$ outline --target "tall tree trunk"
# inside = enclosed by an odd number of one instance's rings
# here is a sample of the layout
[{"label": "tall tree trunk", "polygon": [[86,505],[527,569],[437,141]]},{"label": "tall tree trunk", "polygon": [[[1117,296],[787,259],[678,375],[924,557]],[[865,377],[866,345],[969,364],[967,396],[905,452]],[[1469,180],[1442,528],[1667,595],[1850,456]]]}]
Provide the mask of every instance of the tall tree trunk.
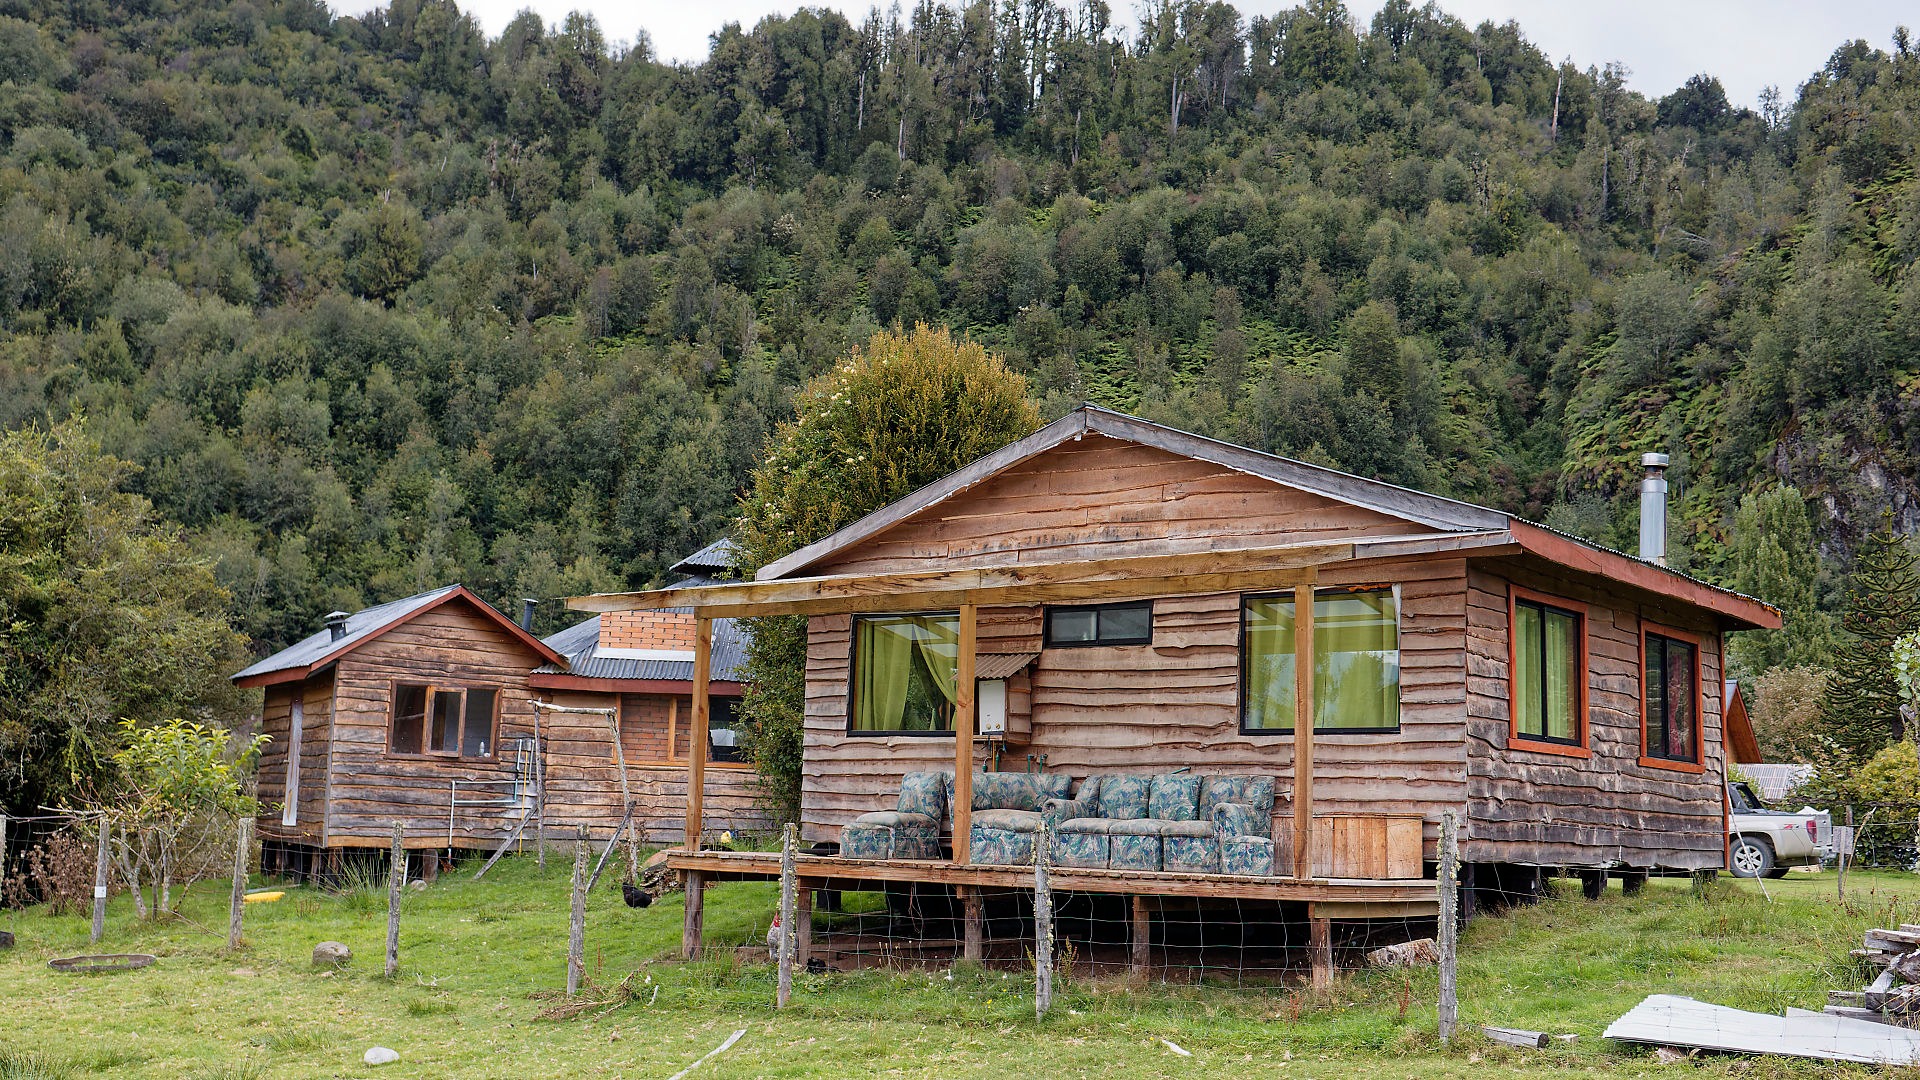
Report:
[{"label": "tall tree trunk", "polygon": [[1563,66],[1557,77],[1550,128],[1550,142],[1557,144],[1557,126],[1558,112],[1564,80],[1564,67]]},{"label": "tall tree trunk", "polygon": [[1177,134],[1178,126],[1179,101],[1180,97],[1179,92],[1180,78],[1176,73],[1172,80],[1172,87],[1170,95],[1169,131],[1170,138]]}]

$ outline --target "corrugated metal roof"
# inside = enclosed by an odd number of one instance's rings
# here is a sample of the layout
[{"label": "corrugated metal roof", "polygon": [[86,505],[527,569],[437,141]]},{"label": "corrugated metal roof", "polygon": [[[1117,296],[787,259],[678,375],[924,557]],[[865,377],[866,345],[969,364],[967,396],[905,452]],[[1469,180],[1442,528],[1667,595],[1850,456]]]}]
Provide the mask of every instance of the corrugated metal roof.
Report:
[{"label": "corrugated metal roof", "polygon": [[702,577],[717,577],[738,566],[738,548],[728,537],[722,537],[669,567],[669,572]]},{"label": "corrugated metal roof", "polygon": [[994,680],[1010,678],[1023,670],[1037,659],[1038,653],[1027,653],[1023,654],[977,654],[976,659],[976,678],[980,680]]},{"label": "corrugated metal roof", "polygon": [[380,629],[439,601],[460,588],[455,584],[365,609],[348,616],[346,623],[347,634],[342,638],[334,640],[330,629],[325,628],[280,651],[273,654],[234,674],[231,678],[238,679],[309,666],[333,653],[350,647],[370,637]]},{"label": "corrugated metal roof", "polygon": [[[689,660],[640,660],[598,656],[600,617],[595,616],[544,639],[545,643],[568,660],[566,668],[548,664],[535,669],[538,673],[571,675],[585,678],[614,679],[692,681],[694,664]],[[738,619],[716,619],[713,624],[713,643],[709,678],[714,681],[740,681],[744,667],[747,634]]]}]

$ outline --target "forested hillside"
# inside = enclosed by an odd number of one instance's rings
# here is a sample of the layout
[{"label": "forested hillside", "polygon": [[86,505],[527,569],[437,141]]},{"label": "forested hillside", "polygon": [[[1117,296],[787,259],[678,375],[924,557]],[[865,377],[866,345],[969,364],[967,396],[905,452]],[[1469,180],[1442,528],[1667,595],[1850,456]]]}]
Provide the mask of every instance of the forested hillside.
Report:
[{"label": "forested hillside", "polygon": [[[860,22],[808,11],[717,32],[704,64],[669,66],[582,16],[551,29],[525,14],[492,41],[450,2],[405,0],[361,18],[333,18],[318,0],[0,2],[0,426],[83,417],[107,450],[140,466],[130,483],[213,557],[240,627],[264,651],[312,630],[320,616],[458,579],[497,601],[642,585],[729,526],[742,488],[793,388],[883,325],[943,322],[987,344],[1033,378],[1048,417],[1086,398],[1209,434],[1496,506],[1631,548],[1634,464],[1643,449],[1674,455],[1676,553],[1695,573],[1757,590],[1784,571],[1816,606],[1836,603],[1832,574],[1814,580],[1812,544],[1835,570],[1889,509],[1904,532],[1920,530],[1920,184],[1914,177],[1920,61],[1891,26],[1891,53],[1857,41],[1759,113],[1732,107],[1709,72],[1658,101],[1627,91],[1619,69],[1555,66],[1512,24],[1475,26],[1395,0],[1365,27],[1327,0],[1271,18],[1243,18],[1227,4],[1156,0],[1137,13],[1028,0],[914,8]],[[1748,499],[1749,537],[1731,536],[1743,498],[1786,483],[1808,501],[1811,531],[1780,533],[1786,571],[1752,551],[1766,510]]]}]

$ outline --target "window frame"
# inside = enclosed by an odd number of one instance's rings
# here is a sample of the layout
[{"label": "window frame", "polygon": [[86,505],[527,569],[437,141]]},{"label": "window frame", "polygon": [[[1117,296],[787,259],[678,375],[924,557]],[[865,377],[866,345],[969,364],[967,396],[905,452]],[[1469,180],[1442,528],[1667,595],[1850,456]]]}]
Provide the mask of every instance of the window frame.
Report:
[{"label": "window frame", "polygon": [[949,616],[958,621],[959,609],[934,609],[918,611],[896,612],[872,612],[851,614],[848,626],[848,640],[845,731],[847,738],[939,738],[952,740],[955,736],[955,730],[951,725],[946,729],[917,730],[905,729],[872,730],[856,728],[858,681],[857,663],[858,655],[858,626],[864,620],[909,618],[914,617]]},{"label": "window frame", "polygon": [[[1151,598],[1095,604],[1049,605],[1043,607],[1042,648],[1074,648],[1152,645],[1154,628],[1154,602]],[[1101,635],[1101,612],[1129,608],[1145,608],[1147,616],[1147,629],[1144,637],[1108,638]],[[1095,614],[1095,637],[1091,640],[1058,640],[1053,635],[1053,620],[1055,612],[1087,611]]]},{"label": "window frame", "polygon": [[[1321,727],[1316,724],[1312,730],[1316,738],[1322,735],[1399,735],[1403,729],[1403,670],[1400,665],[1402,629],[1402,601],[1400,583],[1375,583],[1360,585],[1339,585],[1317,586],[1314,591],[1315,605],[1323,594],[1331,596],[1385,592],[1392,594],[1394,608],[1396,690],[1394,722],[1391,726],[1367,727]],[[1238,606],[1238,640],[1237,718],[1238,734],[1248,737],[1292,736],[1298,724],[1289,727],[1251,728],[1247,725],[1248,682],[1247,620],[1250,602],[1272,599],[1297,600],[1292,589],[1240,594]],[[1320,621],[1315,617],[1316,633]]]},{"label": "window frame", "polygon": [[[1509,717],[1508,748],[1578,758],[1591,758],[1590,700],[1591,690],[1589,625],[1590,610],[1587,604],[1508,582],[1508,647],[1507,692]],[[1518,666],[1520,644],[1518,638],[1518,609],[1523,603],[1573,616],[1578,621],[1576,717],[1577,737],[1572,742],[1523,732],[1519,729]]]},{"label": "window frame", "polygon": [[[386,757],[408,760],[438,760],[497,761],[498,739],[505,687],[486,683],[447,685],[402,678],[390,679],[388,703],[388,736],[385,746]],[[492,692],[493,704],[489,719],[493,736],[489,741],[489,752],[485,755],[467,755],[460,749],[451,752],[428,749],[435,698],[443,691],[460,693],[459,714],[460,729],[457,733],[456,747],[464,748],[467,711],[467,695],[470,690],[487,690]],[[418,751],[402,751],[394,749],[394,734],[399,692],[402,686],[419,687],[426,691],[421,719],[420,742],[422,749]]]},{"label": "window frame", "polygon": [[[1642,619],[1640,623],[1637,679],[1639,684],[1641,745],[1637,763],[1642,766],[1697,775],[1706,772],[1704,728],[1706,721],[1707,692],[1703,677],[1705,645],[1702,634]],[[1695,697],[1695,719],[1693,735],[1693,758],[1687,761],[1650,754],[1649,697],[1647,682],[1647,645],[1650,635],[1690,645],[1693,650],[1693,673]]]}]

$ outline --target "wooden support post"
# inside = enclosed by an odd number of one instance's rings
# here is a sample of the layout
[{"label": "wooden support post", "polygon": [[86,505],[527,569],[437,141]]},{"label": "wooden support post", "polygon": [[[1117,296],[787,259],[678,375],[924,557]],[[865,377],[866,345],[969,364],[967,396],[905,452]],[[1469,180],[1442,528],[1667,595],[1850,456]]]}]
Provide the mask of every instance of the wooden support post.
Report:
[{"label": "wooden support post", "polygon": [[977,610],[972,604],[962,604],[958,613],[958,645],[954,726],[955,734],[954,818],[952,847],[954,862],[961,865],[970,864],[970,836],[976,689]]},{"label": "wooden support post", "polygon": [[1439,962],[1438,1034],[1443,1043],[1450,1039],[1457,1022],[1458,873],[1459,861],[1456,812],[1449,807],[1442,815],[1437,889],[1439,893],[1438,940]]},{"label": "wooden support post", "polygon": [[1043,1019],[1051,1007],[1052,993],[1052,972],[1054,945],[1053,910],[1048,868],[1049,830],[1043,821],[1037,834],[1034,859],[1035,873],[1034,909],[1035,917],[1035,938],[1036,1018]]},{"label": "wooden support post", "polygon": [[108,872],[109,866],[108,849],[110,822],[102,815],[97,818],[98,831],[94,885],[94,899],[90,942],[98,943],[104,934],[108,892]]},{"label": "wooden support post", "polygon": [[1477,906],[1476,871],[1474,864],[1462,864],[1459,869],[1459,910],[1458,915],[1459,923],[1464,926],[1474,918]]},{"label": "wooden support post", "polygon": [[689,851],[698,851],[702,846],[705,768],[710,736],[710,719],[711,705],[709,694],[712,634],[712,619],[696,615],[695,626],[692,702],[688,755],[688,782],[684,848]]},{"label": "wooden support post", "polygon": [[393,825],[389,882],[389,913],[386,946],[385,975],[390,979],[397,975],[398,967],[399,935],[401,902],[406,880],[406,852],[404,846],[404,823],[396,820]]},{"label": "wooden support post", "polygon": [[963,909],[963,959],[976,964],[983,960],[984,918],[984,907],[983,898],[977,886],[959,886]]},{"label": "wooden support post", "polygon": [[1325,992],[1333,987],[1333,962],[1331,932],[1331,919],[1318,916],[1316,912],[1310,915],[1310,979],[1312,989],[1316,992]]},{"label": "wooden support post", "polygon": [[[544,837],[544,775],[540,717],[542,711],[536,706],[533,710],[533,748],[532,761],[534,798],[531,817],[535,823],[536,854],[538,869],[545,871],[546,857]],[[522,826],[527,821],[523,817]]]},{"label": "wooden support post", "polygon": [[1630,869],[1620,872],[1623,895],[1629,896],[1639,894],[1643,889],[1649,875],[1647,871]]},{"label": "wooden support post", "polygon": [[441,857],[438,851],[423,852],[423,880],[429,884],[435,884],[440,867]]},{"label": "wooden support post", "polygon": [[1603,895],[1607,879],[1607,871],[1603,869],[1587,869],[1581,871],[1583,897],[1588,900],[1597,900]]},{"label": "wooden support post", "polygon": [[776,1007],[785,1008],[790,999],[792,987],[795,934],[797,880],[795,866],[795,825],[790,822],[784,825],[781,860],[780,889],[778,910],[779,934],[776,940]]},{"label": "wooden support post", "polygon": [[1315,648],[1314,615],[1315,585],[1310,581],[1294,588],[1295,681],[1296,685],[1293,748],[1293,842],[1292,865],[1294,878],[1307,879],[1313,877],[1313,781],[1314,759],[1313,731],[1317,718],[1314,689]]},{"label": "wooden support post", "polygon": [[249,874],[249,855],[253,822],[252,817],[243,815],[239,819],[236,830],[236,848],[233,863],[228,940],[228,948],[233,951],[242,945],[242,929],[246,890]]},{"label": "wooden support post", "polygon": [[[1845,875],[1851,843],[1836,844],[1837,851],[1836,860],[1837,890],[1837,898],[1844,903],[1845,895]],[[1845,808],[1846,840],[1853,841],[1853,806],[1849,803]]]},{"label": "wooden support post", "polygon": [[1136,895],[1130,898],[1131,915],[1130,922],[1130,973],[1134,978],[1144,981],[1150,976],[1150,925],[1146,897],[1142,895]]},{"label": "wooden support post", "polygon": [[811,959],[811,940],[813,901],[813,892],[805,878],[796,882],[794,929],[794,966],[800,970],[805,970]]},{"label": "wooden support post", "polygon": [[683,923],[682,959],[690,960],[696,957],[701,949],[702,941],[704,894],[704,873],[696,870],[683,871],[684,877],[685,911]]},{"label": "wooden support post", "polygon": [[571,891],[571,904],[567,960],[567,995],[570,999],[578,993],[584,975],[584,928],[588,883],[588,869],[590,842],[588,825],[578,824],[576,833]]}]

